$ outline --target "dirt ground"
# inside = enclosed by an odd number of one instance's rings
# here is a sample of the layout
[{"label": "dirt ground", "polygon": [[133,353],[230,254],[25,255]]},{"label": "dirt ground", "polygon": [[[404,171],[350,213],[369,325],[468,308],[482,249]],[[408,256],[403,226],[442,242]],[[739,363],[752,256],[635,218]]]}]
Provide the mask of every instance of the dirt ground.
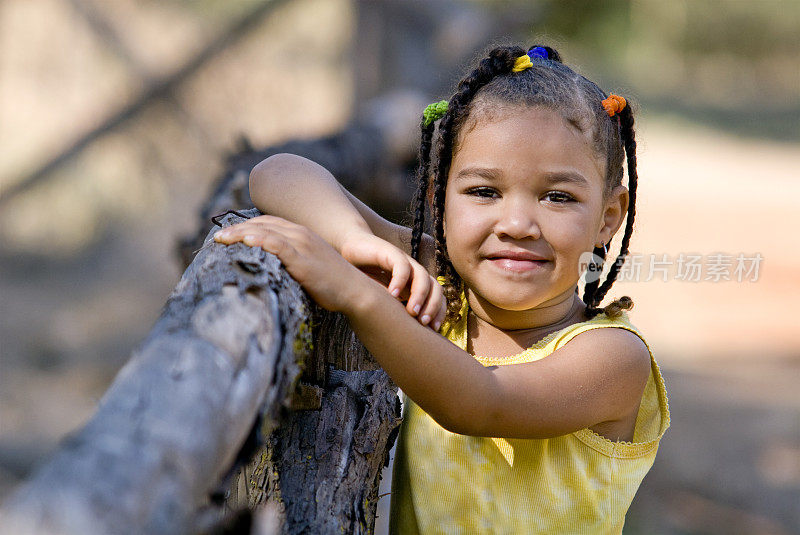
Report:
[{"label": "dirt ground", "polygon": [[[800,392],[800,348],[792,306],[800,297],[796,277],[800,270],[800,253],[789,236],[800,224],[798,208],[800,151],[797,146],[736,139],[721,134],[664,123],[644,124],[640,130],[639,207],[631,250],[675,257],[682,252],[739,254],[760,252],[764,259],[757,282],[676,281],[673,268],[667,281],[619,282],[609,296],[631,295],[636,304],[630,318],[646,335],[664,373],[673,421],[663,440],[657,458],[628,514],[626,533],[679,534],[800,534]],[[195,207],[188,205],[173,214],[175,226],[164,226],[164,220],[123,228],[110,226],[102,239],[78,257],[60,260],[4,248],[0,255],[0,500],[53,450],[62,436],[84,423],[133,347],[143,339],[180,274],[173,252],[175,234],[162,229],[185,227]],[[388,518],[388,495],[380,500],[379,522]]]}]

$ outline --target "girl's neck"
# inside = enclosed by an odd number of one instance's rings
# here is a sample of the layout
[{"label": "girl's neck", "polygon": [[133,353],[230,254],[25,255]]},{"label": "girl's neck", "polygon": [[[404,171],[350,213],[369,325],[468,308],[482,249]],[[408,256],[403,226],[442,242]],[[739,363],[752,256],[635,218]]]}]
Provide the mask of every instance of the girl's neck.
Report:
[{"label": "girl's neck", "polygon": [[486,351],[501,353],[531,346],[549,334],[573,324],[587,320],[584,313],[586,306],[573,289],[565,298],[552,304],[526,311],[516,311],[512,312],[494,307],[468,290],[469,314],[467,321],[469,338],[477,351],[470,353],[486,355]]}]

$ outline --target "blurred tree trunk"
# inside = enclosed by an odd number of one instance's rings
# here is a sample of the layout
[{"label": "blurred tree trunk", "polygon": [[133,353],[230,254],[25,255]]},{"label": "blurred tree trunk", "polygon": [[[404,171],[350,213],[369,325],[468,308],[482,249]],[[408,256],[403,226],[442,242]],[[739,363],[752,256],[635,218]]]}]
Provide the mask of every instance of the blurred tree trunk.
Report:
[{"label": "blurred tree trunk", "polygon": [[211,217],[227,211],[253,207],[249,194],[249,175],[254,166],[271,155],[286,152],[299,155],[315,161],[331,172],[343,186],[387,218],[397,221],[403,220],[414,189],[413,176],[418,139],[418,125],[428,97],[416,91],[397,91],[361,104],[354,120],[340,132],[320,138],[307,140],[293,140],[277,145],[256,150],[243,138],[236,153],[228,157],[226,170],[200,211],[200,219],[196,233],[183,239],[176,247],[183,266],[188,265],[203,242],[203,238],[212,227]]}]

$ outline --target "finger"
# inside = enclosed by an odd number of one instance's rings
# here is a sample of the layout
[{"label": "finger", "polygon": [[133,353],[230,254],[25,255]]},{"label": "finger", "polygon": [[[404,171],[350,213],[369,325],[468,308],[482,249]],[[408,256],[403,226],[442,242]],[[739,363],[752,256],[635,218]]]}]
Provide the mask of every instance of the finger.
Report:
[{"label": "finger", "polygon": [[255,234],[260,233],[261,229],[270,227],[263,227],[251,221],[253,220],[248,220],[222,229],[214,234],[214,238],[217,242],[229,244],[242,241],[243,237],[249,234]]},{"label": "finger", "polygon": [[435,320],[441,309],[444,301],[444,296],[438,283],[434,285],[432,284],[426,301],[422,308],[419,316],[421,324],[433,327],[435,324]]},{"label": "finger", "polygon": [[240,223],[226,227],[218,231],[214,235],[214,240],[220,243],[230,244],[241,240],[245,234],[242,232],[252,228],[252,227],[249,223],[246,222]]},{"label": "finger", "polygon": [[391,280],[391,273],[388,273],[381,269],[377,267],[357,267],[357,269],[371,278],[383,286],[384,288],[388,288],[389,284]]},{"label": "finger", "polygon": [[274,230],[270,230],[257,234],[248,234],[242,237],[242,242],[246,245],[252,247],[260,247],[266,251],[276,255],[281,261],[286,269],[292,274],[293,261],[297,258],[298,252],[291,241],[283,234],[279,231]]},{"label": "finger", "polygon": [[442,301],[439,310],[431,323],[433,329],[438,332],[443,324],[446,317],[447,309],[447,300],[442,293]]},{"label": "finger", "polygon": [[424,267],[415,262],[412,264],[413,276],[411,287],[410,296],[408,300],[406,308],[410,314],[417,316],[421,310],[423,305],[429,294],[431,286],[431,279]]},{"label": "finger", "polygon": [[[409,279],[412,274],[412,266],[409,261],[405,258],[405,254],[400,253],[389,268],[391,272],[391,280],[387,288],[391,295],[395,297],[399,297],[403,289],[407,286]],[[387,268],[382,266],[384,270]]]},{"label": "finger", "polygon": [[286,228],[299,227],[300,225],[280,217],[269,215],[261,215],[220,229],[215,235],[224,237],[230,235],[234,235],[243,237],[242,233],[244,229],[252,228],[253,225],[264,224],[275,227],[282,227]]},{"label": "finger", "polygon": [[268,224],[260,222],[254,224],[255,233],[267,236],[272,234],[279,235],[289,242],[299,251],[309,252],[314,248],[310,245],[313,240],[313,236],[308,228],[298,225]]},{"label": "finger", "polygon": [[258,218],[252,219],[229,227],[217,232],[214,236],[215,241],[226,244],[230,244],[243,241],[244,237],[250,235],[258,236],[267,234],[272,231],[279,232],[291,239],[298,242],[302,239],[304,227],[284,221],[279,218],[272,218],[278,221],[272,224]]},{"label": "finger", "polygon": [[389,281],[382,282],[394,297],[400,297],[402,293],[408,294],[406,289],[412,274],[411,259],[399,249],[389,246],[388,250],[376,250],[370,247],[351,247],[342,253],[348,261],[369,274],[369,270],[378,269],[390,275]]}]

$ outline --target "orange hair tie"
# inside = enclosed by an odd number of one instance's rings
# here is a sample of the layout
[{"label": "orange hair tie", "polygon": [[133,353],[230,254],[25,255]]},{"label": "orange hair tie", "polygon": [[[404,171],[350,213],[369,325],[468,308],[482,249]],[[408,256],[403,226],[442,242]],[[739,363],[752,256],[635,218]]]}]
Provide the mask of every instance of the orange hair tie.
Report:
[{"label": "orange hair tie", "polygon": [[613,117],[615,115],[620,113],[624,109],[627,104],[626,100],[622,97],[617,95],[609,94],[609,97],[603,100],[602,99],[602,104],[609,117]]}]

